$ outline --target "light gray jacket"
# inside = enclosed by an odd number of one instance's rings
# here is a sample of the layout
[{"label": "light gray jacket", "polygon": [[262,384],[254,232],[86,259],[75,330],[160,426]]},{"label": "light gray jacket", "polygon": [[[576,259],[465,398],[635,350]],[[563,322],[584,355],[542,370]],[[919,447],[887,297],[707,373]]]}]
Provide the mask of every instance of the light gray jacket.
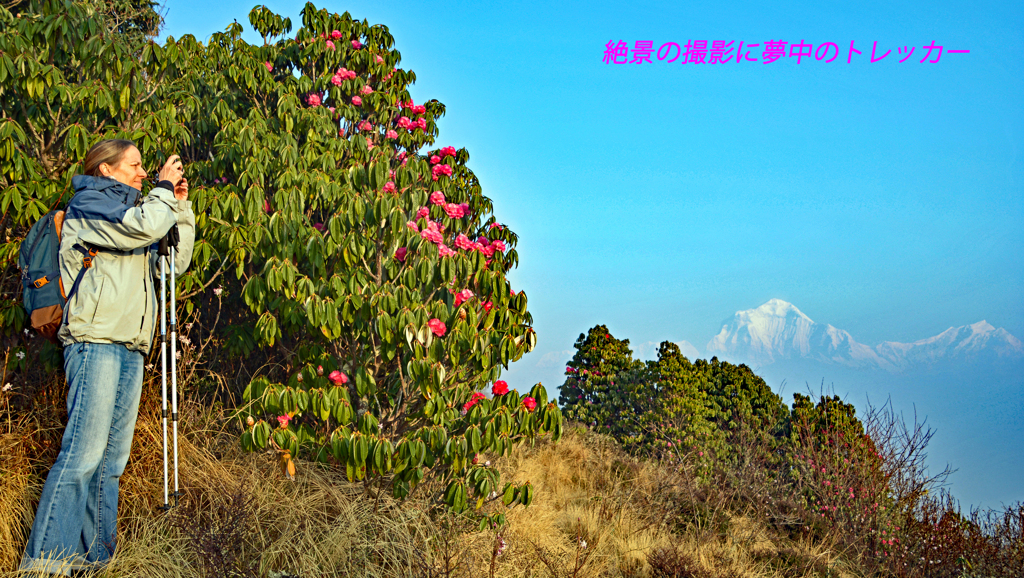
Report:
[{"label": "light gray jacket", "polygon": [[83,265],[83,255],[74,245],[97,251],[79,286],[66,305],[66,321],[57,334],[64,345],[80,342],[125,344],[126,348],[148,354],[154,338],[158,314],[155,278],[159,277],[159,262],[155,246],[174,224],[178,225],[180,240],[175,261],[176,273],[179,277],[187,269],[193,254],[195,218],[190,201],[177,200],[171,190],[156,187],[142,200],[138,190],[109,178],[78,175],[71,179],[75,194],[67,208],[61,236],[60,256],[61,278],[65,291],[69,293]]}]

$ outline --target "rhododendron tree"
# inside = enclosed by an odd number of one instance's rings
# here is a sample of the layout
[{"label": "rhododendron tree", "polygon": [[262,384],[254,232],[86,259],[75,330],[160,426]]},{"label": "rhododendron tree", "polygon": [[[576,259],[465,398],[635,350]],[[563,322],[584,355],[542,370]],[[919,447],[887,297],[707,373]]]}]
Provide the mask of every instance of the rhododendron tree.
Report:
[{"label": "rhododendron tree", "polygon": [[[219,128],[213,138],[214,166],[232,176],[230,188],[202,196],[211,212],[203,222],[213,252],[229,257],[251,320],[252,349],[278,348],[287,351],[282,371],[257,375],[243,394],[257,423],[243,434],[243,444],[253,449],[273,447],[343,466],[351,479],[389,485],[395,496],[406,496],[430,472],[446,480],[443,498],[453,509],[465,509],[472,495],[481,501],[496,492],[507,502],[529,502],[530,489],[500,484],[497,469],[469,462],[478,453],[504,454],[515,444],[542,433],[561,433],[561,413],[537,386],[526,405],[515,391],[488,399],[478,391],[490,386],[508,364],[534,348],[536,339],[524,292],[513,295],[506,274],[518,262],[513,231],[491,228],[493,208],[468,166],[469,152],[452,147],[432,148],[444,106],[436,101],[409,106],[413,73],[400,68],[401,57],[386,29],[306,6],[302,13],[302,27],[293,38],[284,19],[259,6],[249,20],[266,40],[261,47],[242,42],[238,26],[213,37],[207,50],[195,47],[194,59],[220,53],[231,64],[212,71],[234,99],[210,101],[209,116]],[[276,414],[293,415],[287,427],[269,431],[260,420]],[[312,371],[318,365],[351,377],[341,385]],[[458,237],[479,238],[483,244],[460,248]],[[253,211],[270,198],[274,212]],[[251,63],[273,62],[273,73]],[[198,277],[184,287],[187,292],[201,281]],[[320,97],[303,103],[301,94]],[[331,50],[323,38],[337,40]]]}]

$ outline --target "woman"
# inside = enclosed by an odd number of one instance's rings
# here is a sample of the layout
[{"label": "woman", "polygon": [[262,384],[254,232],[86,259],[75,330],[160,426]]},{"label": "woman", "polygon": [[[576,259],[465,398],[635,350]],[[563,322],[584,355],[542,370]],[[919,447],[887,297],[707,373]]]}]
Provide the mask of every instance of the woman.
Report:
[{"label": "woman", "polygon": [[[75,194],[68,205],[63,226],[60,252],[62,284],[69,292],[64,321],[58,335],[64,347],[68,418],[58,458],[48,474],[21,566],[21,570],[55,572],[66,575],[75,570],[99,567],[111,557],[115,548],[118,482],[128,459],[140,399],[144,361],[151,348],[158,315],[154,277],[159,271],[155,246],[176,223],[181,235],[175,264],[179,275],[185,271],[192,257],[195,220],[180,159],[174,154],[160,170],[157,185],[145,198],[140,198],[141,183],[146,176],[139,150],[128,140],[103,140],[88,150],[84,174],[72,178]],[[82,266],[88,267],[75,292],[70,291]]]}]

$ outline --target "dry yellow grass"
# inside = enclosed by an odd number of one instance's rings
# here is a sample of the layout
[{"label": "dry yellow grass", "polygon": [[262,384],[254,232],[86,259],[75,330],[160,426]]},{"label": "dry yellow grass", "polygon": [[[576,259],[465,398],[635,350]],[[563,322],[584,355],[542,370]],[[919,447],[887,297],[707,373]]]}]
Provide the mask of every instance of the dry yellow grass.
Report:
[{"label": "dry yellow grass", "polygon": [[[558,444],[546,442],[519,449],[497,463],[505,480],[532,481],[536,491],[533,505],[508,509],[508,526],[500,531],[508,549],[492,561],[496,533],[476,531],[469,523],[448,517],[432,518],[425,513],[429,486],[405,503],[368,497],[362,485],[347,483],[339,473],[300,461],[297,482],[284,480],[272,455],[242,453],[231,427],[211,410],[192,404],[183,405],[180,446],[182,487],[187,491],[181,506],[167,515],[156,509],[162,502],[161,428],[152,387],[147,385],[130,462],[122,481],[118,551],[102,577],[197,577],[223,575],[226,571],[210,565],[210,543],[219,540],[238,575],[278,576],[285,572],[305,578],[325,576],[490,576],[505,577],[634,577],[661,576],[648,560],[656,551],[687,561],[691,569],[675,575],[703,578],[764,577],[859,576],[829,547],[786,539],[742,512],[730,512],[698,488],[688,472],[630,458],[608,438],[572,427]],[[0,481],[0,576],[14,576],[46,469],[53,460],[60,433],[59,394],[50,405],[0,432],[0,459],[5,466]]]},{"label": "dry yellow grass", "polygon": [[[131,458],[121,481],[117,553],[101,576],[120,577],[198,577],[220,573],[203,562],[211,557],[198,541],[202,536],[229,544],[237,558],[260,576],[283,571],[304,576],[408,576],[422,557],[415,545],[426,543],[432,523],[412,502],[399,507],[389,496],[376,501],[366,496],[361,485],[350,484],[335,473],[308,463],[302,465],[296,482],[288,482],[280,475],[274,455],[245,454],[213,413],[194,404],[182,405],[179,450],[182,505],[168,513],[162,513],[162,428],[152,390],[146,390],[135,434]],[[60,412],[43,406],[29,419],[10,424],[0,436],[0,460],[5,464],[0,487],[0,576],[21,576],[15,570],[25,544],[46,471],[55,456],[55,451],[35,452],[40,432],[48,428],[48,448],[60,439]]]},{"label": "dry yellow grass", "polygon": [[687,470],[672,470],[663,464],[630,458],[611,439],[580,429],[571,430],[558,444],[544,443],[533,449],[523,448],[501,464],[502,474],[520,482],[531,481],[537,489],[535,502],[528,509],[516,508],[509,513],[509,557],[502,562],[497,576],[577,576],[581,577],[648,576],[656,574],[647,557],[659,549],[674,551],[698,563],[692,576],[794,577],[815,576],[824,571],[838,577],[856,576],[837,553],[819,545],[793,541],[775,534],[756,520],[724,511],[709,514],[725,522],[717,526],[701,518],[689,519],[680,510],[680,502],[702,499]]}]

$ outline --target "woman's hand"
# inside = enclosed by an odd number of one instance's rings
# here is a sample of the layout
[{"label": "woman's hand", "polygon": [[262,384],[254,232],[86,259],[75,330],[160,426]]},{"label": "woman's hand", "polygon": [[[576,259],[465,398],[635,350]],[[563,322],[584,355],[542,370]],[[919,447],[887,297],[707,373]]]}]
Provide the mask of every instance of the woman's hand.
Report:
[{"label": "woman's hand", "polygon": [[[157,179],[159,181],[170,181],[175,187],[175,194],[178,194],[177,190],[180,182],[183,177],[183,165],[178,155],[171,155],[160,170]],[[186,188],[186,197],[187,195],[187,186]]]},{"label": "woman's hand", "polygon": [[181,177],[181,179],[174,189],[174,193],[175,197],[179,200],[188,200],[188,184],[187,179]]}]

